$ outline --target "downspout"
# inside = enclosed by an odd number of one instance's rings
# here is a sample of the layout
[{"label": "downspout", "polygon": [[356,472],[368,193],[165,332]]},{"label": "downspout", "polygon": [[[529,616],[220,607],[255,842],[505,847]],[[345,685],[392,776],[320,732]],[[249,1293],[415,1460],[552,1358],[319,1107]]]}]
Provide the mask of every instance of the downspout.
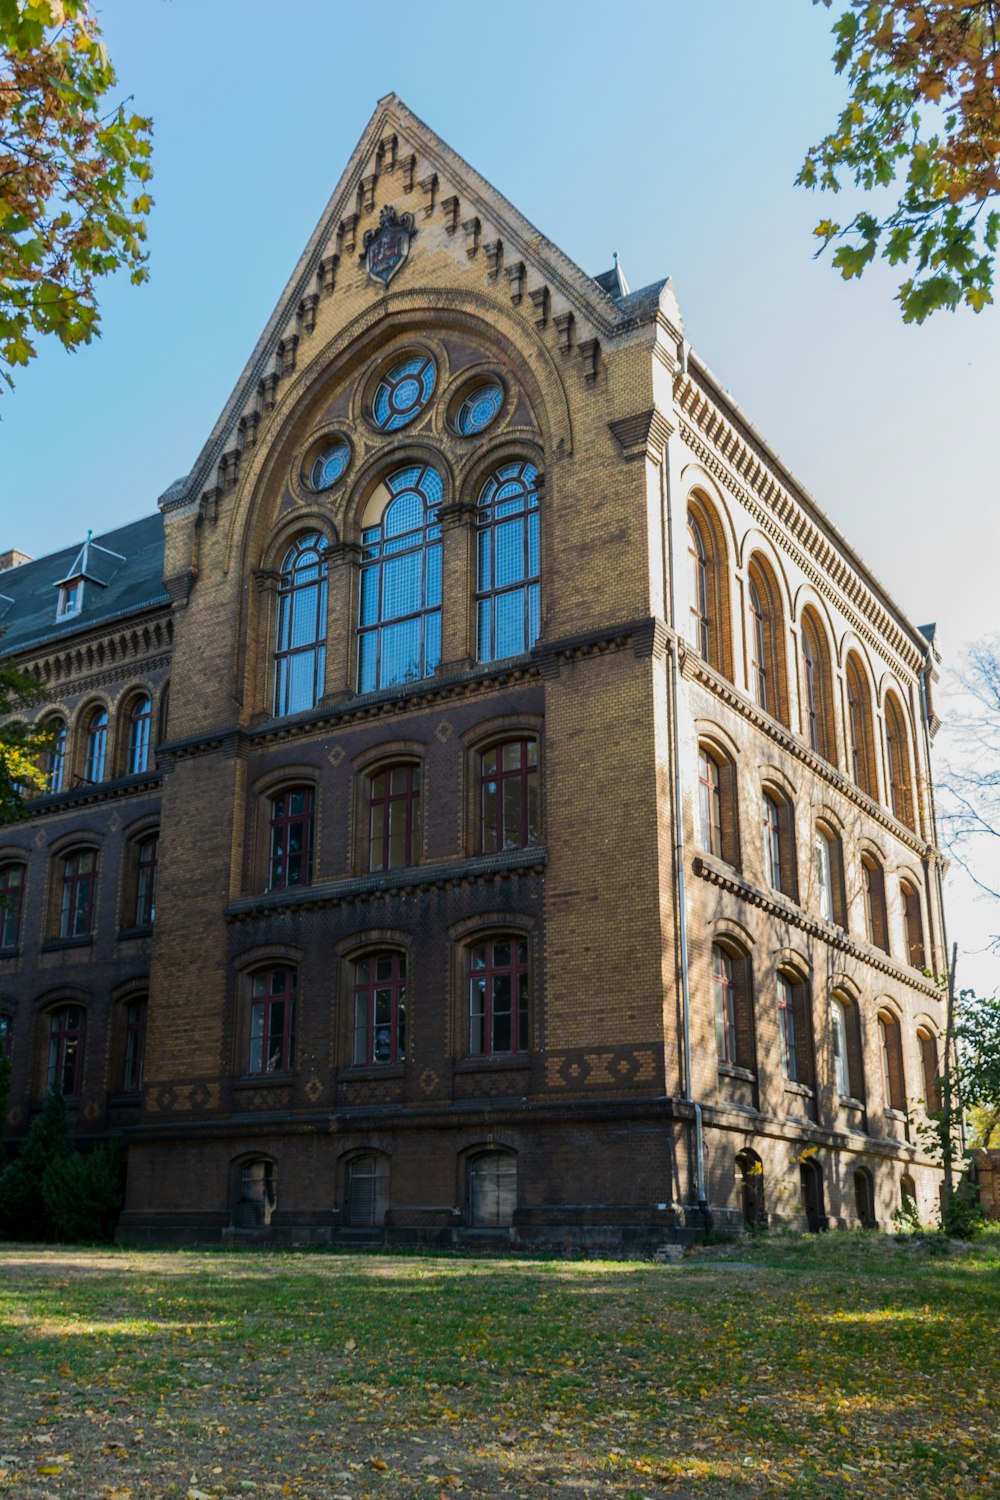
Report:
[{"label": "downspout", "polygon": [[670,622],[668,641],[671,676],[671,696],[674,822],[674,848],[682,1008],[682,1048],[683,1098],[693,1109],[695,1144],[695,1181],[697,1201],[706,1228],[710,1227],[711,1218],[705,1185],[704,1142],[702,1111],[693,1094],[690,1008],[689,961],[687,934],[685,867],[685,848],[680,747],[679,742],[679,686],[680,666],[675,602],[673,516],[670,492],[669,439],[661,469],[661,497],[666,525],[666,569]]}]

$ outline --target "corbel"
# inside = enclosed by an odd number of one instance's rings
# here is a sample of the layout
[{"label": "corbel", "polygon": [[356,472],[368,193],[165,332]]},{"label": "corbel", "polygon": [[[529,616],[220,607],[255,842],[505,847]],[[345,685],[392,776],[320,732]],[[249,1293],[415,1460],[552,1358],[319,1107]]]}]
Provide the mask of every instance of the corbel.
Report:
[{"label": "corbel", "polygon": [[464,501],[455,501],[438,508],[438,519],[443,529],[447,530],[469,525],[478,513],[478,506]]},{"label": "corbel", "polygon": [[584,364],[585,383],[592,384],[597,380],[597,371],[600,352],[600,342],[595,338],[590,340],[580,341],[578,346],[579,352]]},{"label": "corbel", "polygon": [[550,293],[548,287],[544,285],[528,293],[534,310],[535,322],[538,328],[543,329],[547,326],[549,313]]},{"label": "corbel", "polygon": [[434,210],[438,186],[438,178],[436,173],[432,173],[419,181],[419,187],[425,198],[424,207],[424,217],[430,217]]},{"label": "corbel", "polygon": [[362,178],[359,186],[358,201],[360,213],[371,213],[374,207],[375,188],[378,180],[377,172]]},{"label": "corbel", "polygon": [[402,181],[403,193],[409,193],[414,190],[417,155],[411,154],[401,160]]},{"label": "corbel", "polygon": [[260,413],[254,409],[247,412],[240,418],[239,428],[243,450],[251,449],[256,445],[260,418]]},{"label": "corbel", "polygon": [[261,414],[265,414],[273,410],[276,404],[277,396],[278,375],[273,372],[260,381],[258,387],[258,394]]},{"label": "corbel", "polygon": [[507,268],[507,275],[509,280],[512,305],[517,306],[522,302],[526,278],[526,269],[523,261],[519,261]]},{"label": "corbel", "polygon": [[376,170],[381,172],[390,173],[394,172],[397,164],[397,157],[398,137],[394,134],[381,139],[376,156]]},{"label": "corbel", "polygon": [[319,297],[317,293],[309,293],[303,299],[299,306],[298,312],[301,331],[307,334],[311,334],[315,327]]},{"label": "corbel", "polygon": [[188,570],[163,580],[164,586],[174,608],[182,608],[187,604],[196,576],[195,570]]},{"label": "corbel", "polygon": [[340,249],[348,254],[353,253],[356,247],[356,237],[359,215],[356,213],[345,216],[339,225],[338,234]]},{"label": "corbel", "polygon": [[332,254],[320,260],[317,272],[317,277],[321,293],[325,296],[333,292],[336,280],[336,273],[340,258],[339,254]]},{"label": "corbel", "polygon": [[441,207],[445,217],[445,231],[450,235],[454,234],[458,226],[460,204],[457,196],[453,195],[441,201]]},{"label": "corbel", "polygon": [[613,422],[608,425],[627,461],[647,457],[655,461],[659,460],[672,430],[671,425],[658,409],[653,408]]},{"label": "corbel", "polygon": [[219,503],[222,493],[221,488],[217,485],[204,491],[201,497],[199,507],[199,520],[209,520],[213,525],[218,521]]},{"label": "corbel", "polygon": [[299,336],[295,333],[291,333],[279,341],[277,353],[277,373],[280,378],[292,373],[296,367],[297,346],[299,341]]},{"label": "corbel", "polygon": [[488,266],[488,280],[495,281],[498,277],[502,268],[503,256],[503,247],[502,242],[499,238],[487,243],[483,247],[487,258]]},{"label": "corbel", "polygon": [[221,492],[235,487],[238,481],[241,456],[239,450],[234,448],[225,452],[220,460],[218,468],[218,485]]},{"label": "corbel", "polygon": [[281,575],[279,570],[263,568],[253,568],[252,577],[257,588],[261,593],[276,592],[280,585]]},{"label": "corbel", "polygon": [[481,224],[478,217],[474,217],[462,223],[462,227],[466,237],[466,253],[470,259],[475,257],[479,247]]},{"label": "corbel", "polygon": [[575,318],[572,310],[555,316],[553,320],[558,339],[558,346],[561,353],[567,353],[572,349]]}]

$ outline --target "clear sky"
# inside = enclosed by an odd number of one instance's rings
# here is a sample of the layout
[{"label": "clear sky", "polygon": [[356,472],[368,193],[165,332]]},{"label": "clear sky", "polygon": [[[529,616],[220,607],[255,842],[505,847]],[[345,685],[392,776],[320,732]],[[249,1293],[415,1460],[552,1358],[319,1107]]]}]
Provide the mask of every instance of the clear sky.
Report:
[{"label": "clear sky", "polygon": [[[633,289],[669,273],[674,279],[689,339],[915,623],[938,622],[941,650],[954,663],[964,642],[998,629],[995,575],[1000,539],[995,448],[1000,406],[1000,309],[938,316],[919,329],[901,325],[887,267],[848,285],[812,256],[812,225],[846,207],[792,187],[804,150],[832,124],[843,94],[831,68],[830,11],[807,0],[618,0],[542,0],[532,7],[484,7],[442,0],[283,4],[262,0],[106,0],[98,8],[123,92],[155,120],[151,283],[138,291],[122,280],[104,285],[102,340],[72,356],[48,347],[0,401],[0,543],[36,556],[148,512],[170,482],[189,471],[379,97],[392,90],[587,271],[598,273],[617,250]],[[950,922],[964,949],[975,950],[1000,926],[1000,912],[972,904],[957,881]],[[995,960],[963,958],[960,982],[993,988]]]}]

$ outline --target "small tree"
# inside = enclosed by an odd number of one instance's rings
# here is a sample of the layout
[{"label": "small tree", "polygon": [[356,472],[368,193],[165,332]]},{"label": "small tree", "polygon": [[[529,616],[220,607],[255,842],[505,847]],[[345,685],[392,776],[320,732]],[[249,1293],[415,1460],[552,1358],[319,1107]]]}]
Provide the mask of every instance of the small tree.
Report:
[{"label": "small tree", "polygon": [[45,1198],[43,1184],[50,1164],[72,1154],[66,1103],[60,1091],[48,1092],[41,1111],[34,1121],[16,1159],[0,1173],[0,1230],[6,1238],[29,1240],[47,1240],[53,1237],[52,1224]]},{"label": "small tree", "polygon": [[116,1139],[100,1144],[86,1157],[74,1151],[57,1155],[49,1163],[42,1178],[42,1193],[53,1237],[59,1241],[112,1242],[124,1199],[124,1166],[120,1142]]}]

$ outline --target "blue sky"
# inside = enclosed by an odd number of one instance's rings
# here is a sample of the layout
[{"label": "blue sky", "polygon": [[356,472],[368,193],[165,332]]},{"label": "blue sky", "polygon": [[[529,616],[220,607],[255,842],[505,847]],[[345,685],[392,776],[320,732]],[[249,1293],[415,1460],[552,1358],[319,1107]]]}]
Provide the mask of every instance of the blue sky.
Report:
[{"label": "blue sky", "polygon": [[[328,0],[295,6],[246,0],[107,0],[98,8],[123,92],[155,120],[151,283],[138,291],[122,280],[104,286],[102,340],[72,356],[48,346],[0,404],[0,543],[37,555],[146,513],[170,482],[190,469],[379,97],[392,90],[588,272],[604,270],[616,249],[633,288],[668,273],[674,278],[689,339],[913,620],[937,620],[946,654],[997,627],[995,561],[1000,545],[994,448],[1000,383],[1000,313],[941,315],[919,330],[900,324],[888,268],[848,285],[812,256],[811,226],[835,206],[792,185],[806,147],[834,120],[843,89],[829,65],[831,13],[807,0],[620,1],[617,5],[545,0],[533,7],[482,7],[443,0],[363,6]],[[973,948],[1000,919],[962,900],[959,935]]]}]

